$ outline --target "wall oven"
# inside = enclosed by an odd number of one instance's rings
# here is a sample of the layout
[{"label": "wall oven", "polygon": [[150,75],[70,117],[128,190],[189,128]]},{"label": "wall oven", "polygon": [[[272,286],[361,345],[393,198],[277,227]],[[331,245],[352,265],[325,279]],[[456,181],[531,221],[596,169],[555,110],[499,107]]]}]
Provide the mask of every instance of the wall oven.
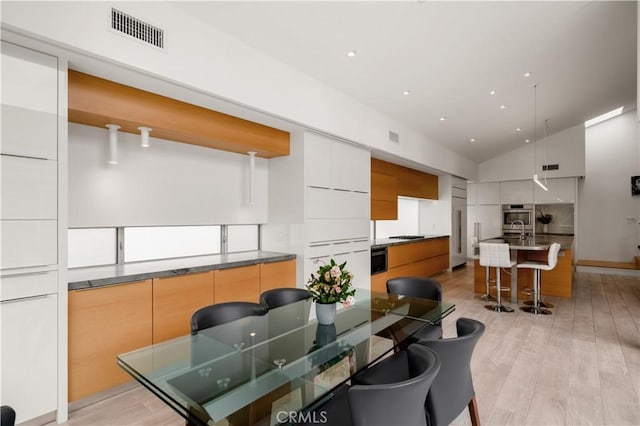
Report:
[{"label": "wall oven", "polygon": [[371,248],[371,275],[378,273],[383,272],[387,270],[387,247],[380,247],[376,248]]},{"label": "wall oven", "polygon": [[532,204],[509,204],[502,206],[502,224],[503,234],[517,234],[521,233],[521,227],[524,227],[524,232],[529,234],[533,232],[534,222],[535,221]]}]

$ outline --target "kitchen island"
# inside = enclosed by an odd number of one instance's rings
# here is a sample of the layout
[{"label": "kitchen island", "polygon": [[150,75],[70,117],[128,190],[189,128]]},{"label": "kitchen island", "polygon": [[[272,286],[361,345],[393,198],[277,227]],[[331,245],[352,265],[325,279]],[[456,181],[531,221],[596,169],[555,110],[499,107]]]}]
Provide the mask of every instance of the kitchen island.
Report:
[{"label": "kitchen island", "polygon": [[[518,236],[506,236],[480,241],[490,243],[505,243],[509,244],[512,259],[520,263],[531,260],[547,262],[549,245],[556,242],[562,245],[558,257],[558,263],[554,269],[549,271],[541,271],[541,296],[552,296],[570,298],[572,294],[572,287],[574,267],[573,258],[573,251],[574,237],[566,235],[539,235],[522,239]],[[533,287],[533,271],[529,269],[517,269],[514,265],[511,269],[501,268],[501,279],[503,283],[511,282],[510,290],[503,292],[503,297],[509,298],[512,303],[516,303],[520,300],[525,300],[528,296],[520,292],[525,289]],[[485,294],[485,268],[479,265],[479,258],[474,258],[474,293]],[[495,268],[491,268],[490,273],[491,279],[495,279]],[[490,291],[495,296],[495,288]]]}]

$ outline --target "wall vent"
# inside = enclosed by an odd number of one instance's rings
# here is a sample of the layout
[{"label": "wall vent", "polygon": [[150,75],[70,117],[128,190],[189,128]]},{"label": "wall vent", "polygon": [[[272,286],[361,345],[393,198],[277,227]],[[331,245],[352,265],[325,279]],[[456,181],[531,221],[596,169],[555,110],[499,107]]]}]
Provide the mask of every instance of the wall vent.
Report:
[{"label": "wall vent", "polygon": [[559,170],[559,164],[549,164],[547,165],[543,165],[542,168],[543,171],[554,170]]},{"label": "wall vent", "polygon": [[395,143],[399,143],[399,134],[392,131],[389,131],[389,139],[390,141]]},{"label": "wall vent", "polygon": [[117,31],[144,42],[160,48],[164,48],[164,30],[154,26],[114,8],[111,9],[111,28]]}]

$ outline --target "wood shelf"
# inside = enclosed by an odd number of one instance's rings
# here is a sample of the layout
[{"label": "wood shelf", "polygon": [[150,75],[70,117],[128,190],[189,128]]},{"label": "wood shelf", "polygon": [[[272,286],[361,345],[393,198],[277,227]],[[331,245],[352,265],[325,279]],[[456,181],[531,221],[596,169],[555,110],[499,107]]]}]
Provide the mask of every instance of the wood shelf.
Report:
[{"label": "wood shelf", "polygon": [[68,70],[68,115],[71,122],[104,128],[106,124],[118,124],[123,132],[139,134],[138,127],[144,126],[152,128],[151,137],[159,138],[242,154],[255,150],[258,157],[269,158],[289,155],[289,146],[290,136],[288,132],[280,130],[180,101],[75,71]]}]

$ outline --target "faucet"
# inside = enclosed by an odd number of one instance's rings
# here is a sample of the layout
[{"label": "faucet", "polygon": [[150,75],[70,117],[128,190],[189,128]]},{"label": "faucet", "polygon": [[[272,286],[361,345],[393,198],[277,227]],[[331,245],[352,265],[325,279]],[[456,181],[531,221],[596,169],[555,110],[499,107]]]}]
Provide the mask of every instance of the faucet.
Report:
[{"label": "faucet", "polygon": [[511,229],[514,229],[516,224],[519,223],[520,225],[520,239],[523,240],[525,239],[525,226],[523,221],[521,220],[514,220],[511,224]]}]

